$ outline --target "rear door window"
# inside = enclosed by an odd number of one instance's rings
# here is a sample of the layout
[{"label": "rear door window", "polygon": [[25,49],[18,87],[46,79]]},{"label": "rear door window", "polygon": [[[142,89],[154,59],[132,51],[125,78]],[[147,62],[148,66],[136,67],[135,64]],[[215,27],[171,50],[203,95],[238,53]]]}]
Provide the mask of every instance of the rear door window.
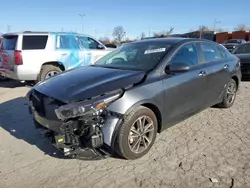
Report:
[{"label": "rear door window", "polygon": [[79,49],[79,44],[77,42],[77,38],[73,35],[58,35],[57,38],[57,49],[62,49],[66,50],[64,49],[68,50]]},{"label": "rear door window", "polygon": [[222,54],[221,53],[215,45],[207,43],[200,43],[201,50],[204,58],[206,64],[207,63],[213,61],[215,61],[223,58]]},{"label": "rear door window", "polygon": [[48,35],[44,35],[34,36],[35,35],[28,36],[24,35],[26,36],[23,36],[23,40],[22,47],[23,50],[32,50],[45,49],[47,43]]},{"label": "rear door window", "polygon": [[17,42],[18,36],[16,35],[8,35],[10,36],[5,36],[3,37],[0,49],[3,50],[15,50]]}]

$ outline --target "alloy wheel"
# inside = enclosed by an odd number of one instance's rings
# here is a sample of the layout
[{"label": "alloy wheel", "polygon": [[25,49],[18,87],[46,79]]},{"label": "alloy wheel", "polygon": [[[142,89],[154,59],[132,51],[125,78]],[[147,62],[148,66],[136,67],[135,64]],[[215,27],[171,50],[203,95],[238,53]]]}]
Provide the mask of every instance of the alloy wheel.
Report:
[{"label": "alloy wheel", "polygon": [[46,74],[45,79],[49,78],[59,73],[60,72],[56,71],[52,70],[54,71],[50,71]]},{"label": "alloy wheel", "polygon": [[227,103],[229,104],[233,103],[234,100],[236,95],[236,89],[237,91],[236,86],[237,85],[233,82],[232,82],[228,85],[227,92]]},{"label": "alloy wheel", "polygon": [[129,146],[130,150],[134,153],[141,153],[147,149],[151,143],[154,137],[154,131],[155,127],[153,121],[150,117],[146,116],[142,116],[138,118],[137,118],[135,122],[131,126],[128,138]]}]

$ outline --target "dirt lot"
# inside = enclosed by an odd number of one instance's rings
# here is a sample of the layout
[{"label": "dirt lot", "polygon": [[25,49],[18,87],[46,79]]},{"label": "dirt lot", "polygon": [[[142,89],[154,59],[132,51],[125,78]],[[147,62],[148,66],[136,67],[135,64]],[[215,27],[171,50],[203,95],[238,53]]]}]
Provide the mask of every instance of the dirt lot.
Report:
[{"label": "dirt lot", "polygon": [[[250,103],[250,82],[243,82],[235,104],[232,108],[226,110],[211,108],[171,128],[159,135],[155,144],[151,151],[144,157],[138,160],[130,161],[112,158],[98,161],[81,161],[73,159],[62,159],[55,149],[34,129],[32,121],[27,109],[27,102],[23,97],[27,92],[29,87],[15,82],[1,82],[0,83],[0,187],[20,188],[47,187],[59,188],[80,187],[154,187],[206,188],[208,187],[243,188],[250,188],[250,115],[249,111]],[[213,184],[209,178],[215,178],[219,181]]]}]

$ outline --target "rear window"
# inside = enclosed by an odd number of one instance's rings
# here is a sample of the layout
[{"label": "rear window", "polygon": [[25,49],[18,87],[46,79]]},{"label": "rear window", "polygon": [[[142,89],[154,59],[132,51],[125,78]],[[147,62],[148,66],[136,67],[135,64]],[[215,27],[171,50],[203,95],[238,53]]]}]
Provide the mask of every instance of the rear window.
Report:
[{"label": "rear window", "polygon": [[227,43],[241,43],[241,40],[229,40],[227,41],[225,42]]},{"label": "rear window", "polygon": [[246,43],[248,44],[243,44],[238,47],[234,52],[234,54],[246,54],[250,53],[250,43]]},{"label": "rear window", "polygon": [[32,50],[45,49],[47,43],[48,35],[43,35],[35,36],[31,35],[33,36],[23,36],[23,40],[22,49],[25,50]]},{"label": "rear window", "polygon": [[8,36],[4,36],[2,40],[1,47],[0,49],[5,50],[15,50],[18,36],[16,35],[10,35]]}]

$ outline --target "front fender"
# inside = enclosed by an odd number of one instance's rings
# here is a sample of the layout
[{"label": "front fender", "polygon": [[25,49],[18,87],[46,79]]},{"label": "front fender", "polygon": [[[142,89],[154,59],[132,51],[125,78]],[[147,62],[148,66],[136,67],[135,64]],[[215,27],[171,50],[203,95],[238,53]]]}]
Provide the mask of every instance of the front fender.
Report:
[{"label": "front fender", "polygon": [[[146,85],[134,88],[125,92],[123,96],[119,99],[111,104],[107,109],[107,110],[111,112],[112,116],[108,117],[106,122],[104,126],[103,125],[102,130],[104,134],[104,141],[107,145],[112,146],[112,142],[113,142],[116,136],[116,131],[120,129],[119,128],[124,118],[124,116],[128,115],[132,110],[141,105],[148,104],[149,104],[153,105],[157,107],[161,114],[164,110],[164,89],[162,88],[161,81],[157,81],[159,82],[154,82]],[[158,89],[161,88],[163,89]]]}]

